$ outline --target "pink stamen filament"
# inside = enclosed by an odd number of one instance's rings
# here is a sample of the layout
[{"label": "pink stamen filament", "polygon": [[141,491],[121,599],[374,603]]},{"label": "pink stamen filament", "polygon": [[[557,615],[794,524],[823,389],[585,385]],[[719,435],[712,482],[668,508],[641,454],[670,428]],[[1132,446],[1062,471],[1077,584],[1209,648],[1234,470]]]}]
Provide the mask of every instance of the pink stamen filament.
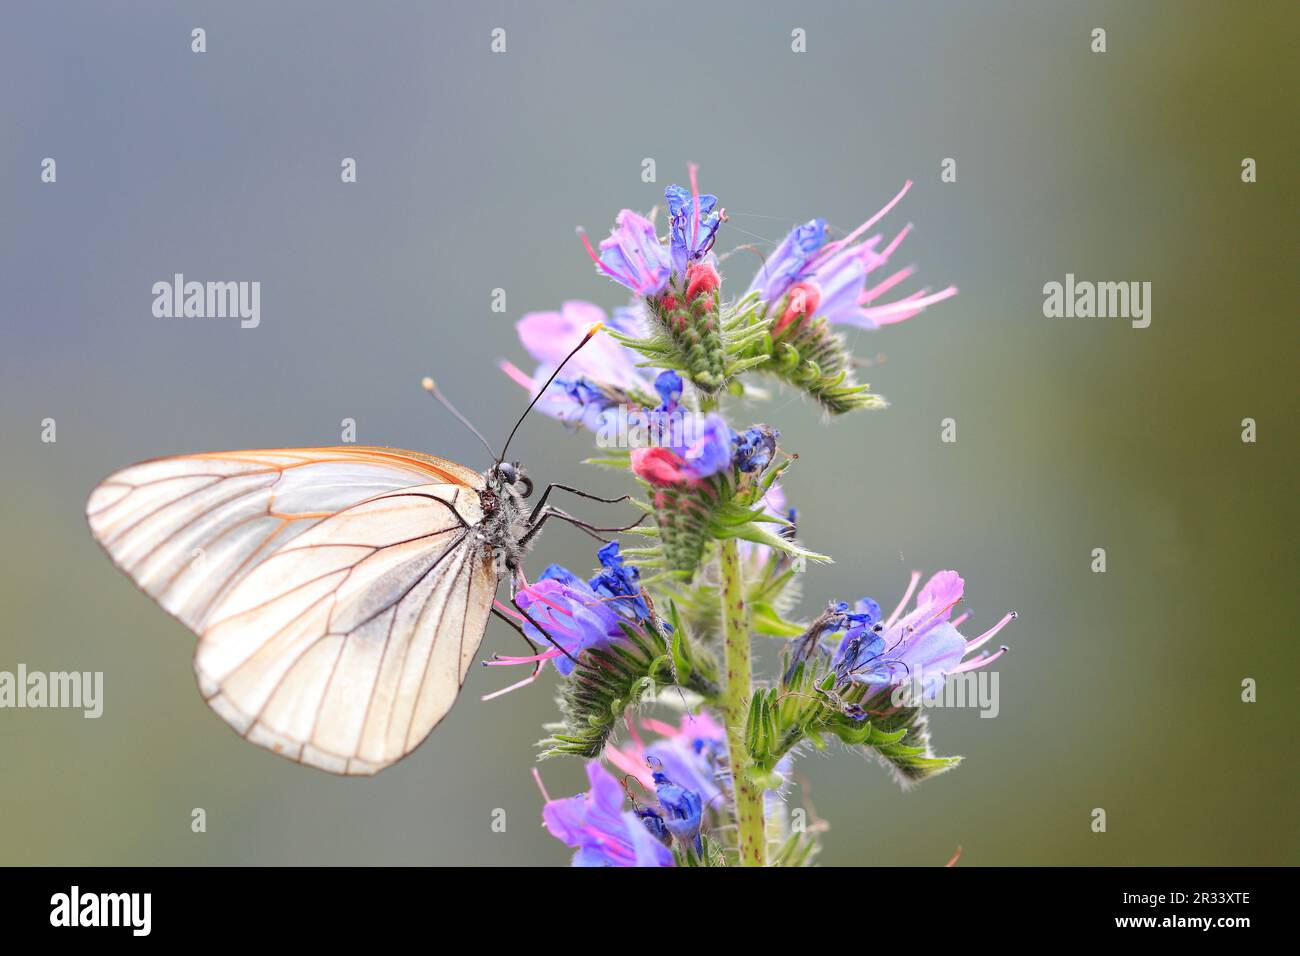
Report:
[{"label": "pink stamen filament", "polygon": [[653,718],[644,718],[641,722],[643,728],[665,737],[675,737],[681,735],[678,729],[667,723]]},{"label": "pink stamen filament", "polygon": [[480,701],[487,702],[500,697],[530,684],[536,680],[540,673],[540,670],[536,670],[525,678],[515,683],[496,691],[482,696]]},{"label": "pink stamen filament", "polygon": [[885,622],[885,628],[887,629],[893,626],[909,602],[919,582],[921,575],[921,571],[912,571],[911,579],[905,593],[897,606]]},{"label": "pink stamen filament", "polygon": [[530,663],[549,660],[564,653],[557,648],[551,648],[535,655],[527,656],[495,655],[493,659],[484,661],[484,666],[506,666]]},{"label": "pink stamen filament", "polygon": [[525,619],[518,611],[505,605],[499,600],[494,600],[494,604],[498,610],[507,615],[515,618],[521,621]]},{"label": "pink stamen filament", "polygon": [[517,384],[531,392],[534,386],[533,379],[508,360],[500,360],[498,363],[499,368],[510,378]]},{"label": "pink stamen filament", "polygon": [[912,229],[912,225],[908,223],[898,234],[883,251],[877,254],[877,259],[878,263],[883,264],[895,252],[902,242]]},{"label": "pink stamen filament", "polygon": [[538,769],[534,767],[531,772],[534,779],[546,803],[551,802],[551,798],[545,787]]},{"label": "pink stamen filament", "polygon": [[1009,612],[992,627],[980,635],[967,642],[967,651],[968,653],[977,649],[986,643],[1012,621],[1018,617],[1017,612]]},{"label": "pink stamen filament", "polygon": [[699,194],[697,180],[698,165],[694,163],[688,163],[688,170],[692,194],[693,214],[693,227],[690,248],[694,251],[698,238],[698,232],[700,217]]},{"label": "pink stamen filament", "polygon": [[810,263],[810,267],[823,261],[836,251],[850,244],[869,228],[890,212],[909,190],[913,184],[909,179],[898,194],[877,213],[844,238],[827,244],[815,255]]},{"label": "pink stamen filament", "polygon": [[640,759],[627,751],[612,746],[606,748],[605,757],[617,768],[637,780],[640,784],[648,789],[653,789],[653,777],[651,772]]},{"label": "pink stamen filament", "polygon": [[1009,649],[1006,645],[1002,645],[996,653],[965,661],[964,661],[951,669],[948,673],[960,673],[980,668],[985,666],[995,661],[1006,653]]},{"label": "pink stamen filament", "polygon": [[912,266],[900,270],[870,289],[864,291],[859,297],[859,304],[866,305],[912,275],[915,270]]},{"label": "pink stamen filament", "polygon": [[883,317],[902,312],[914,314],[931,305],[949,298],[958,294],[958,289],[954,285],[949,287],[937,293],[927,295],[928,289],[914,294],[905,299],[885,305],[866,308],[862,312],[870,318]]}]

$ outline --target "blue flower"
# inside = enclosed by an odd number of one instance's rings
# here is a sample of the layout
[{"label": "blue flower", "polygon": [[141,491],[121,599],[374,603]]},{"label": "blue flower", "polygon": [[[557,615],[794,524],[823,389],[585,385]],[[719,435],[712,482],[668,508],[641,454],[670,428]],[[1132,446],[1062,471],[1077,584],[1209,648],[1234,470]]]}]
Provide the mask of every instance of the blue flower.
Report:
[{"label": "blue flower", "polygon": [[650,611],[641,595],[640,576],[639,571],[635,566],[627,565],[620,553],[620,544],[616,540],[598,550],[598,559],[603,569],[589,580],[589,587],[599,597],[607,599],[607,603],[623,616],[641,622],[648,620]]},{"label": "blue flower", "polygon": [[566,424],[585,427],[597,432],[607,413],[618,408],[615,399],[599,386],[583,376],[570,377],[557,377],[547,395],[552,399],[547,411]]},{"label": "blue flower", "polygon": [[697,855],[702,853],[702,840],[700,834],[703,806],[703,802],[699,793],[674,784],[662,771],[662,765],[650,757],[657,797],[666,815],[664,822],[667,829],[676,839],[693,848]]},{"label": "blue flower", "polygon": [[679,276],[684,276],[690,262],[703,258],[710,250],[722,221],[722,213],[717,208],[717,197],[707,193],[698,197],[698,225],[696,221],[696,204],[690,192],[676,183],[665,190],[670,219],[671,253],[673,272]]},{"label": "blue flower", "polygon": [[832,666],[839,678],[857,683],[874,683],[888,680],[891,673],[890,667],[881,660],[886,648],[885,640],[876,628],[855,627],[846,632],[832,660]]},{"label": "blue flower", "polygon": [[769,464],[776,450],[776,440],[779,435],[778,431],[767,426],[754,426],[736,436],[734,456],[735,465],[740,471],[748,473],[762,470]]},{"label": "blue flower", "polygon": [[763,265],[751,283],[749,292],[759,292],[761,299],[768,302],[776,302],[801,274],[814,254],[826,243],[826,221],[818,218],[796,227],[785,238]]},{"label": "blue flower", "polygon": [[670,413],[675,410],[681,397],[683,389],[683,380],[677,372],[670,370],[665,370],[656,377],[654,386],[661,399],[661,404],[657,411]]}]

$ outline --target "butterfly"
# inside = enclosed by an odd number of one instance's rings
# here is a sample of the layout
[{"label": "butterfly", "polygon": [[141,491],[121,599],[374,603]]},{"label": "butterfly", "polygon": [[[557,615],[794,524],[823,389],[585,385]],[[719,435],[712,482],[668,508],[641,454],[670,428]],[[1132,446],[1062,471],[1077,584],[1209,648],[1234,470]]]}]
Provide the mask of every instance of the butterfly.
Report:
[{"label": "butterfly", "polygon": [[[452,707],[482,641],[500,581],[510,578],[512,599],[522,579],[521,561],[548,517],[560,517],[591,531],[599,530],[546,503],[554,488],[614,503],[556,483],[530,508],[526,501],[534,487],[520,465],[503,460],[514,430],[500,456],[482,473],[439,457],[395,448],[355,446],[200,453],[141,462],[110,475],[91,492],[86,509],[91,532],[113,561],[148,595],[199,636],[193,664],[201,694],[208,705],[245,739],[303,764],[345,775],[370,775],[402,758],[422,742]],[[426,387],[489,448],[486,441],[426,378]],[[563,366],[562,362],[515,425],[515,431]],[[601,328],[596,325],[571,353],[569,358]]]}]

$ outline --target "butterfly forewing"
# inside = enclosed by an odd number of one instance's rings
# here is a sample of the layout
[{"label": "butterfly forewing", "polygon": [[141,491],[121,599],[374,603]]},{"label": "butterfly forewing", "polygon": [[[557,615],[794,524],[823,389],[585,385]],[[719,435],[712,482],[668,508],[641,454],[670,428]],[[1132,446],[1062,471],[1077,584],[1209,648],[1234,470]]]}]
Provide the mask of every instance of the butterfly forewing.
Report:
[{"label": "butterfly forewing", "polygon": [[109,476],[92,494],[87,509],[92,533],[141,588],[200,636],[194,663],[202,693],[214,710],[249,740],[302,762],[338,773],[373,773],[414,749],[451,707],[481,641],[497,582],[490,551],[483,548],[473,528],[481,518],[481,475],[444,460],[396,449],[353,447],[233,452],[178,457],[143,463]]}]

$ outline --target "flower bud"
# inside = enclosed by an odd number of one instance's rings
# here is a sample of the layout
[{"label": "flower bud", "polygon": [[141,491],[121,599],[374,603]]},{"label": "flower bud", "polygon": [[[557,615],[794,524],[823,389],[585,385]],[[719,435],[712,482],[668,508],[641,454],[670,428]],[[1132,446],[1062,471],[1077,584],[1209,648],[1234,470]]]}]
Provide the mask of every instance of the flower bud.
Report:
[{"label": "flower bud", "polygon": [[714,265],[710,261],[694,262],[687,268],[687,300],[691,301],[700,296],[714,293],[720,286],[720,277]]},{"label": "flower bud", "polygon": [[634,474],[655,486],[671,486],[685,483],[689,477],[684,470],[685,464],[681,457],[669,448],[655,446],[632,449],[631,454],[631,467]]},{"label": "flower bud", "polygon": [[793,283],[785,300],[785,307],[780,317],[775,324],[772,331],[773,337],[778,337],[793,324],[797,323],[801,326],[811,316],[815,313],[821,302],[821,291],[815,283],[807,281]]}]

